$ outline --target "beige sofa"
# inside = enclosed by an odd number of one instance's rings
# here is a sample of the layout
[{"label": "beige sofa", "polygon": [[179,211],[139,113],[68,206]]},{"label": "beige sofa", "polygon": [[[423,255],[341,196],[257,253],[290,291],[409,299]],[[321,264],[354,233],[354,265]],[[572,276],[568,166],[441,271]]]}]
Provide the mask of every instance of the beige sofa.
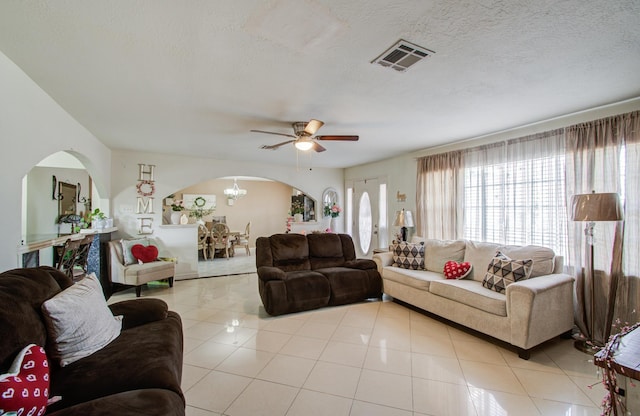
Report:
[{"label": "beige sofa", "polygon": [[[424,270],[415,270],[394,266],[394,252],[377,253],[373,256],[383,280],[383,291],[394,298],[517,347],[520,358],[528,359],[532,348],[561,334],[569,334],[573,327],[573,277],[562,273],[563,258],[555,255],[550,249],[536,246],[506,246],[462,240],[451,241],[429,240],[414,237],[412,243],[424,243]],[[483,286],[482,282],[488,267],[498,250],[512,259],[533,259],[531,278],[508,284],[503,294]],[[443,271],[446,260],[464,261],[472,264],[472,274],[460,280],[445,279]]]}]

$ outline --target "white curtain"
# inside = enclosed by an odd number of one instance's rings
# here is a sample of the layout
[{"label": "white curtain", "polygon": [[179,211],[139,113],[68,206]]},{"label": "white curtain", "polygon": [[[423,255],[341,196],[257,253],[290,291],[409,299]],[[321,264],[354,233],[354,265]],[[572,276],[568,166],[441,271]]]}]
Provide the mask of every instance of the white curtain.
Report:
[{"label": "white curtain", "polygon": [[[596,344],[603,345],[607,341],[611,327],[619,318],[623,324],[631,319],[636,320],[634,309],[638,304],[637,281],[638,271],[638,219],[639,209],[637,172],[640,165],[638,157],[639,113],[635,112],[572,126],[566,129],[567,145],[567,167],[566,172],[567,204],[572,195],[594,192],[616,192],[623,197],[625,222],[597,222],[594,229],[593,250],[594,276],[590,274],[589,260],[591,248],[584,231],[586,224],[579,222],[569,223],[569,241],[568,264],[573,265],[576,278],[576,287],[574,303],[576,324],[584,336]],[[617,298],[612,297],[611,291],[615,291]],[[592,307],[594,312],[592,321],[591,315]]]},{"label": "white curtain", "polygon": [[[463,238],[507,244],[535,244],[552,248],[557,254],[565,257],[565,270],[577,277],[574,303],[576,324],[586,337],[599,343],[605,343],[612,321],[614,334],[623,326],[637,322],[640,302],[640,205],[640,111],[621,115],[498,143],[418,159],[417,184],[417,233],[428,238],[450,239]],[[596,311],[592,326],[588,312],[591,307],[590,276],[584,275],[588,265],[585,253],[591,253],[584,234],[585,223],[570,221],[567,210],[571,195],[593,192],[619,192],[624,206],[624,222],[598,222],[595,228],[594,249],[594,306]],[[609,295],[614,289],[617,296],[609,302]]]},{"label": "white curtain", "polygon": [[444,240],[460,238],[462,231],[462,207],[460,203],[461,183],[460,177],[461,159],[461,153],[457,151],[420,158],[417,163],[416,216],[416,233],[427,238],[443,239]]},{"label": "white curtain", "polygon": [[623,171],[624,185],[622,196],[624,203],[625,218],[623,227],[621,271],[617,289],[617,293],[614,304],[612,334],[619,332],[621,327],[632,324],[638,321],[638,308],[640,308],[640,257],[639,253],[640,243],[640,199],[639,195],[640,187],[640,112],[633,112],[619,117],[617,125],[618,135],[624,142],[624,152],[622,160],[624,165]]},{"label": "white curtain", "polygon": [[554,249],[557,254],[563,255],[566,250],[566,223],[564,189],[564,130],[555,130],[545,133],[528,136],[486,146],[482,146],[470,149],[463,153],[464,176],[464,191],[461,202],[464,207],[464,237],[474,240],[519,245],[533,244],[546,246]]}]

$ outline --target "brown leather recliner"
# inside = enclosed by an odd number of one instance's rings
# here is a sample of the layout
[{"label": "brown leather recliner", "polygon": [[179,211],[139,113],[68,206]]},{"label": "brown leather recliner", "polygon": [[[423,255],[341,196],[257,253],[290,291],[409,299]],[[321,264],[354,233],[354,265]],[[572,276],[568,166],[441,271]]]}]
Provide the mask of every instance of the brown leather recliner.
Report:
[{"label": "brown leather recliner", "polygon": [[379,298],[382,294],[382,280],[373,261],[368,259],[356,259],[353,241],[348,234],[276,234],[269,237],[259,237],[256,241],[256,263],[259,280],[259,292],[266,311],[271,315],[278,315],[330,306],[357,302],[372,298]]}]

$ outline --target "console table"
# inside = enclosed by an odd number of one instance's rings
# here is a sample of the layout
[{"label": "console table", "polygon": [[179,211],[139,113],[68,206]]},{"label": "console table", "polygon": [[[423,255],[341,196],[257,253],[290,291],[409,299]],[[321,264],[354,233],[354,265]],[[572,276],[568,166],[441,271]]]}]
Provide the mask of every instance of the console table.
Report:
[{"label": "console table", "polygon": [[[633,386],[633,383],[628,379],[640,380],[640,327],[620,337],[619,345],[613,356],[611,363],[611,367],[617,376],[618,387],[624,390],[623,402],[629,414],[633,414],[640,413],[640,386]],[[594,364],[602,368],[608,367],[604,356],[604,350],[595,354]],[[614,401],[617,398],[618,394],[611,392]],[[613,409],[614,416],[618,414],[616,406]]]},{"label": "console table", "polygon": [[107,255],[106,242],[111,240],[111,233],[118,231],[117,227],[101,229],[83,229],[80,233],[64,235],[63,234],[37,235],[30,235],[23,238],[22,243],[18,248],[18,253],[21,257],[21,263],[22,267],[36,267],[40,265],[40,250],[54,247],[64,245],[67,239],[76,240],[81,240],[88,234],[95,234],[94,239],[89,251],[87,262],[87,271],[95,274],[102,284],[106,296],[110,287]]}]

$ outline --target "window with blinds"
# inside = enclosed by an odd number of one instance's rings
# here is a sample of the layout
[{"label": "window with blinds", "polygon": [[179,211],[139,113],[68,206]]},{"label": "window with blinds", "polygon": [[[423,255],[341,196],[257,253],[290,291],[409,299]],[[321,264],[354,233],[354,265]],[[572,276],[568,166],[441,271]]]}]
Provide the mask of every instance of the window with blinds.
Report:
[{"label": "window with blinds", "polygon": [[464,238],[479,241],[486,241],[512,245],[522,245],[533,244],[552,248],[558,255],[564,255],[567,250],[565,195],[565,185],[564,156],[555,155],[531,159],[522,158],[516,161],[464,168]]}]

